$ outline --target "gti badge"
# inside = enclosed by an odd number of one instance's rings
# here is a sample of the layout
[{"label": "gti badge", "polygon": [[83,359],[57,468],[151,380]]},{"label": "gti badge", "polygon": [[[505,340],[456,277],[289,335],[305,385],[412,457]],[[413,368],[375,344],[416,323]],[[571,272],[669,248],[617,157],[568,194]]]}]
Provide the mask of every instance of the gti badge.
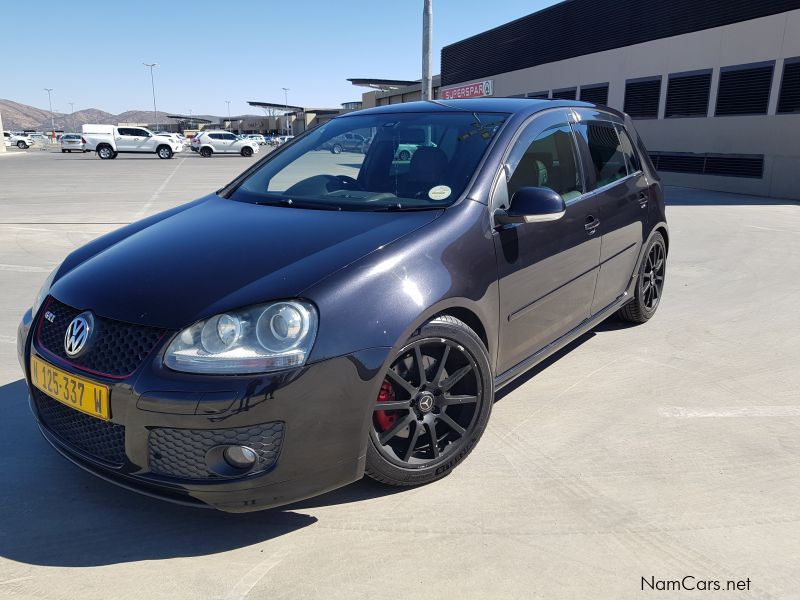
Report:
[{"label": "gti badge", "polygon": [[66,354],[71,357],[76,357],[84,350],[90,337],[94,330],[94,319],[92,313],[88,311],[79,315],[72,320],[66,330],[64,341],[64,346]]}]

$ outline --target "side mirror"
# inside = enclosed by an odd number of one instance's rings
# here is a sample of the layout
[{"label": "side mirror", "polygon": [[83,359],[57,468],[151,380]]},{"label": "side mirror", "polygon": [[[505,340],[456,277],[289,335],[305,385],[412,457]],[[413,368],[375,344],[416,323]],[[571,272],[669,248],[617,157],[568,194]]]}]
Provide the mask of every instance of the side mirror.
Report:
[{"label": "side mirror", "polygon": [[496,210],[494,217],[496,223],[501,224],[530,223],[545,222],[557,220],[563,217],[566,211],[566,205],[562,196],[550,188],[538,187],[524,187],[516,191],[512,197],[509,210]]}]

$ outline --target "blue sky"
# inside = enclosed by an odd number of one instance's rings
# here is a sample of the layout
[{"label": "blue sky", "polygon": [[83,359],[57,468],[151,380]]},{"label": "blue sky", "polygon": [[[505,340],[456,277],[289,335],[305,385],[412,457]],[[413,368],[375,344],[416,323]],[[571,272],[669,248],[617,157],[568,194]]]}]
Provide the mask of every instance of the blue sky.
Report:
[{"label": "blue sky", "polygon": [[[76,109],[95,107],[114,113],[152,107],[149,72],[141,62],[158,62],[161,66],[155,70],[158,108],[170,112],[225,115],[229,98],[232,114],[257,112],[246,101],[283,101],[282,87],[289,87],[289,104],[323,107],[360,99],[363,90],[346,82],[347,77],[420,78],[420,60],[422,0],[308,0],[292,3],[263,0],[189,1],[115,0],[111,2],[25,0],[3,3],[2,20],[5,32],[26,31],[31,37],[25,44],[11,43],[9,35],[0,65],[0,97],[47,109],[47,94],[42,88],[53,88],[53,110],[68,112],[73,101]],[[438,73],[441,47],[554,4],[553,0],[434,0],[434,73]],[[151,16],[158,15],[158,23],[150,24]],[[49,33],[46,23],[56,24]]]}]

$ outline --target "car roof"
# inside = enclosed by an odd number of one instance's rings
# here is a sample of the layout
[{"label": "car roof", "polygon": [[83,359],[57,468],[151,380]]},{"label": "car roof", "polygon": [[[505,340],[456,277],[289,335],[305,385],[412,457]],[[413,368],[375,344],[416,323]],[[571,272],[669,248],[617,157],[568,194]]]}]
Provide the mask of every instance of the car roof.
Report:
[{"label": "car roof", "polygon": [[[476,98],[474,99],[421,101],[386,105],[348,113],[336,118],[346,118],[351,116],[367,114],[383,114],[413,112],[458,112],[462,111],[477,112],[493,112],[515,114],[530,114],[550,108],[561,107],[592,108],[601,108],[593,103],[570,100],[551,100],[520,98]],[[618,112],[603,106],[602,109],[611,112]]]}]

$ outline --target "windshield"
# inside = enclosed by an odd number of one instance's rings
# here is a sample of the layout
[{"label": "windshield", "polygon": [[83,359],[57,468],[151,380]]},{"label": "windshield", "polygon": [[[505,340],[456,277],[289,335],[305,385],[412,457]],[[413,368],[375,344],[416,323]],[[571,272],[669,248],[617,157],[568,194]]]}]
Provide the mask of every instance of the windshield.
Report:
[{"label": "windshield", "polygon": [[464,190],[491,141],[508,115],[495,113],[442,112],[358,115],[334,119],[312,131],[251,174],[231,195],[232,199],[246,202],[341,210],[379,210],[440,208],[455,202]]}]

